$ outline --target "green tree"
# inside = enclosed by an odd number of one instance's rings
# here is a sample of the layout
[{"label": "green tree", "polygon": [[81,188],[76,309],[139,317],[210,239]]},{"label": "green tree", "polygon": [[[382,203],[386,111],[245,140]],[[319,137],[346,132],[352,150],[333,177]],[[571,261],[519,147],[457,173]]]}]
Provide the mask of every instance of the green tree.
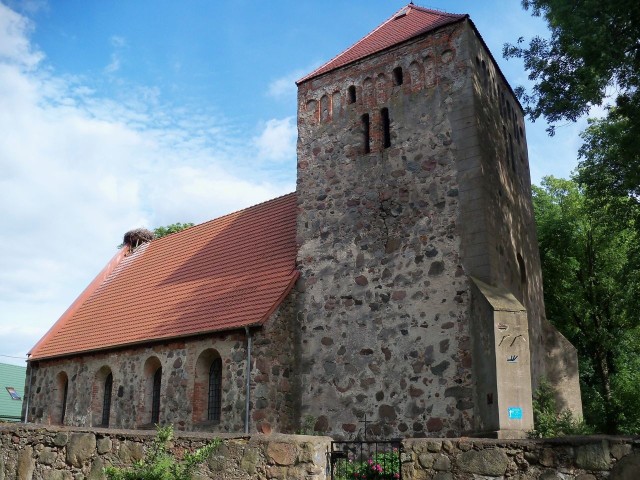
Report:
[{"label": "green tree", "polygon": [[[637,336],[640,320],[636,312],[639,293],[640,270],[635,256],[638,249],[638,232],[629,216],[621,216],[614,213],[621,208],[630,213],[637,208],[637,203],[627,195],[595,198],[588,197],[575,181],[544,177],[541,187],[533,186],[533,200],[542,265],[547,316],[578,349],[586,422],[607,433],[640,432],[640,420],[635,412],[640,409],[640,371],[636,369],[637,356],[640,351]],[[624,403],[623,398],[634,398],[633,402]]]},{"label": "green tree", "polygon": [[164,237],[171,234],[176,233],[191,227],[195,224],[191,223],[182,223],[178,222],[170,225],[157,227],[153,231],[156,239]]},{"label": "green tree", "polygon": [[[551,124],[549,131],[552,135],[555,123],[564,120],[574,121],[588,113],[592,106],[612,105],[605,124],[601,125],[600,132],[607,135],[606,142],[616,151],[616,155],[607,155],[603,168],[614,176],[610,181],[635,195],[639,194],[640,172],[638,165],[640,146],[640,4],[637,0],[523,0],[522,5],[534,15],[545,19],[550,31],[549,38],[535,36],[527,45],[521,36],[516,45],[505,44],[503,53],[506,58],[522,58],[530,79],[534,84],[530,92],[519,86],[516,91],[532,121],[542,116]],[[605,159],[591,158],[592,162]]]}]

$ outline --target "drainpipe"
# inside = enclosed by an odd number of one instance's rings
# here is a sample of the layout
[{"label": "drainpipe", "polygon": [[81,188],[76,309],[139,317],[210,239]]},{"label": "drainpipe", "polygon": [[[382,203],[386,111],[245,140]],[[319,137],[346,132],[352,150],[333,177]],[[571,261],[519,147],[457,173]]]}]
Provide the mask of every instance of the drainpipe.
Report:
[{"label": "drainpipe", "polygon": [[29,377],[27,386],[26,405],[23,423],[28,423],[29,409],[29,401],[31,396],[31,392],[32,376],[34,366],[33,366],[32,362],[27,361],[28,363],[29,373]]},{"label": "drainpipe", "polygon": [[246,384],[245,407],[245,434],[249,434],[250,428],[249,429],[250,411],[250,384],[251,362],[251,356],[252,338],[250,330],[248,326],[245,326],[245,330],[247,337],[247,355],[246,378]]}]

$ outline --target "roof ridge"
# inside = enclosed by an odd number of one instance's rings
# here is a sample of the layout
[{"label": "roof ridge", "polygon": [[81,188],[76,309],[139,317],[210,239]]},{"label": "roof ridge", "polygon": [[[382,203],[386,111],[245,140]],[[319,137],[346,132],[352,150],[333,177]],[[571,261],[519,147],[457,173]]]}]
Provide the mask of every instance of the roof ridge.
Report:
[{"label": "roof ridge", "polygon": [[[469,17],[469,14],[454,14],[434,9],[422,7],[409,3],[401,8],[372,31],[308,74],[296,81],[296,86],[313,78],[351,64],[405,42],[430,31]],[[380,39],[375,40],[378,33],[383,34],[386,27],[396,20],[403,22],[411,10],[436,17],[436,21],[432,19],[425,22],[422,28],[415,29],[406,36],[394,39],[380,46]],[[368,51],[361,52],[352,57],[351,54],[368,41],[378,44]],[[393,31],[394,27],[388,27]]]},{"label": "roof ridge", "polygon": [[283,200],[287,197],[296,195],[296,191],[287,193],[255,204],[238,210],[227,213],[213,219],[207,220],[175,233],[153,240],[153,242],[158,242],[162,241],[166,238],[175,238],[175,236],[191,230],[199,227],[216,222],[228,217],[260,207],[270,203]]},{"label": "roof ridge", "polygon": [[454,14],[443,10],[432,8],[424,7],[410,3],[407,7],[418,10],[428,13],[434,13],[447,16],[454,18],[458,18],[467,14]]},{"label": "roof ridge", "polygon": [[319,71],[328,65],[348,51],[356,45],[362,42],[379,30],[385,25],[396,18],[397,15],[403,10],[407,8],[411,4],[407,4],[409,5],[404,6],[397,11],[389,18],[367,34],[352,44],[329,60],[320,66],[310,73],[295,82],[297,84],[298,84],[315,75],[315,73]]}]

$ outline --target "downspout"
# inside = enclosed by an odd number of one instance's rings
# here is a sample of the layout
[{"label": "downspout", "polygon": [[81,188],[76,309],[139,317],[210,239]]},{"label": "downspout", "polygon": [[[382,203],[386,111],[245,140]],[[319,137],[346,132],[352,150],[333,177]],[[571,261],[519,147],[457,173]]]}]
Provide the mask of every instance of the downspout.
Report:
[{"label": "downspout", "polygon": [[249,429],[250,411],[250,385],[251,363],[251,356],[252,338],[250,330],[248,326],[245,326],[245,330],[247,337],[247,349],[246,384],[245,407],[245,434],[249,434],[250,428]]},{"label": "downspout", "polygon": [[29,409],[29,402],[31,395],[32,375],[34,366],[32,362],[26,361],[28,362],[29,372],[29,378],[27,388],[27,394],[25,410],[24,416],[23,423],[28,423]]}]

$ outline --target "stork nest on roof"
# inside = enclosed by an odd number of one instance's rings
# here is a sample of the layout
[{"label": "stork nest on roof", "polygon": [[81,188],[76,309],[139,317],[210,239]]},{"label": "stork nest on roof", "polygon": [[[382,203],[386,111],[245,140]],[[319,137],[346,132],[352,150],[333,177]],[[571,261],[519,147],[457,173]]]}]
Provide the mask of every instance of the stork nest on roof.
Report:
[{"label": "stork nest on roof", "polygon": [[152,241],[155,237],[153,232],[147,229],[143,228],[139,228],[126,232],[123,239],[123,244],[129,245],[131,249],[135,249],[140,245]]}]

